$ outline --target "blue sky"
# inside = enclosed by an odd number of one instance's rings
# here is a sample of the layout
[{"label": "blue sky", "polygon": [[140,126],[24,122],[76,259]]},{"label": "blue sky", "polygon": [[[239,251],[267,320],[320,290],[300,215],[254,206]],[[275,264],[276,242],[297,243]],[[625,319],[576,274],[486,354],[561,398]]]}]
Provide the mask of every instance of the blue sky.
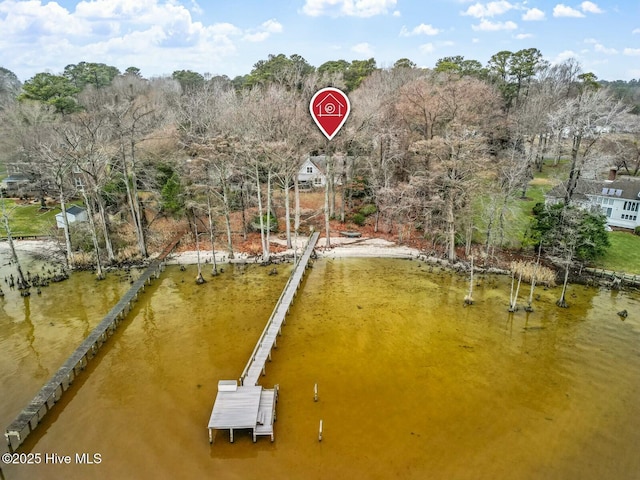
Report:
[{"label": "blue sky", "polygon": [[316,67],[329,60],[376,58],[379,67],[391,66],[399,58],[407,57],[421,67],[432,67],[440,57],[456,55],[486,63],[492,54],[502,50],[514,51],[535,46],[552,64],[574,56],[584,68],[607,80],[640,78],[640,1],[525,0],[521,2],[506,0],[483,2],[463,0],[175,0],[22,0],[0,0],[0,65],[12,71],[23,81],[40,72],[60,73],[67,64],[85,61],[105,63],[123,70],[130,66],[139,67],[145,77],[170,74],[175,70],[188,69],[202,73],[225,74],[231,77],[248,73],[254,64],[271,53],[300,54]]}]

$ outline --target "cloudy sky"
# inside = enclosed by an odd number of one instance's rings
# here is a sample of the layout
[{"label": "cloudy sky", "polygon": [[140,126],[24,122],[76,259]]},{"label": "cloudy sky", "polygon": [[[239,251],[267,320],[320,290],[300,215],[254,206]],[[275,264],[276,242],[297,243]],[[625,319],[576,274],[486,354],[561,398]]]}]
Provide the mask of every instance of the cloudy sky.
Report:
[{"label": "cloudy sky", "polygon": [[432,67],[440,57],[456,55],[486,63],[492,54],[502,50],[514,51],[532,47],[538,48],[548,61],[557,62],[569,57],[576,57],[585,69],[607,80],[640,78],[640,0],[576,1],[539,0],[478,2],[465,0],[59,0],[0,0],[0,65],[13,71],[23,82],[39,72],[61,73],[66,65],[83,61],[105,63],[123,70],[130,66],[139,67],[145,77],[169,74],[176,70],[189,69],[202,73],[225,74],[231,77],[248,73],[256,62],[272,53],[299,54],[316,67],[328,60],[376,58],[378,66],[391,66],[399,58],[406,57],[423,67]]}]

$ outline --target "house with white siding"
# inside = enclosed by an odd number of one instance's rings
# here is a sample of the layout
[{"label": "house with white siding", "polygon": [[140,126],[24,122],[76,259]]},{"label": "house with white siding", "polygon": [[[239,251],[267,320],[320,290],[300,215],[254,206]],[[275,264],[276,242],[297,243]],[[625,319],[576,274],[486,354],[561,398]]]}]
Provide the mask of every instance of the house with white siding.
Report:
[{"label": "house with white siding", "polygon": [[[305,185],[311,187],[325,187],[327,176],[326,174],[327,164],[325,155],[308,156],[299,168],[298,175],[298,181],[301,185]],[[343,157],[333,157],[333,164],[332,168],[334,176],[334,184],[338,185],[341,184],[343,165]]]},{"label": "house with white siding", "polygon": [[[619,176],[612,170],[608,180],[601,181],[587,180],[579,180],[571,200],[577,205],[597,211],[601,211],[607,217],[607,226],[628,229],[634,229],[640,225],[640,178]],[[565,187],[563,183],[551,190],[547,196],[546,202],[551,204],[558,203],[564,200]]]}]

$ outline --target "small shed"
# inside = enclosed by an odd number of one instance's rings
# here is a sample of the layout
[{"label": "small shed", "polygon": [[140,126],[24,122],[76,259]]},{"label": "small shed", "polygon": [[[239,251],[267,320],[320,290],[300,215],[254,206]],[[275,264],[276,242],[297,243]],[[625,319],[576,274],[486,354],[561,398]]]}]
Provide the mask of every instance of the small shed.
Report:
[{"label": "small shed", "polygon": [[[66,209],[67,218],[67,222],[70,224],[77,222],[84,222],[88,221],[87,211],[83,208],[77,205],[73,205]],[[57,228],[64,228],[64,221],[62,212],[55,215],[56,220]]]}]

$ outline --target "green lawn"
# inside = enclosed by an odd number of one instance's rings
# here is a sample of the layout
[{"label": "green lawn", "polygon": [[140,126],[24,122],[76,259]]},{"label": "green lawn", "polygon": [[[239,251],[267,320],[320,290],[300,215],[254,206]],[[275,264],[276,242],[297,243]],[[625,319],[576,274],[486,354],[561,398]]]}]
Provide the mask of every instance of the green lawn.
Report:
[{"label": "green lawn", "polygon": [[[566,174],[566,161],[562,160],[557,167],[553,167],[550,160],[546,160],[543,172],[535,172],[535,177],[530,182],[524,199],[518,198],[522,191],[517,192],[519,196],[510,200],[505,226],[504,239],[504,246],[508,248],[520,248],[523,238],[531,219],[533,207],[540,202],[544,202],[544,195],[559,182],[558,178]],[[483,244],[486,240],[486,214],[483,210],[490,202],[489,194],[485,194],[475,199],[474,206],[476,214],[475,223],[477,228],[473,241]]]},{"label": "green lawn", "polygon": [[[49,235],[51,228],[55,226],[55,214],[60,212],[59,208],[50,209],[45,212],[41,212],[39,204],[17,205],[14,200],[6,199],[2,199],[0,202],[4,202],[6,210],[9,215],[9,221],[12,233],[12,236],[29,235]],[[6,232],[3,224],[0,230],[0,238],[6,238]],[[0,213],[2,213],[2,206],[0,206]]]},{"label": "green lawn", "polygon": [[625,273],[640,274],[640,237],[629,232],[616,231],[609,233],[609,238],[611,245],[604,257],[596,262],[596,267]]}]

